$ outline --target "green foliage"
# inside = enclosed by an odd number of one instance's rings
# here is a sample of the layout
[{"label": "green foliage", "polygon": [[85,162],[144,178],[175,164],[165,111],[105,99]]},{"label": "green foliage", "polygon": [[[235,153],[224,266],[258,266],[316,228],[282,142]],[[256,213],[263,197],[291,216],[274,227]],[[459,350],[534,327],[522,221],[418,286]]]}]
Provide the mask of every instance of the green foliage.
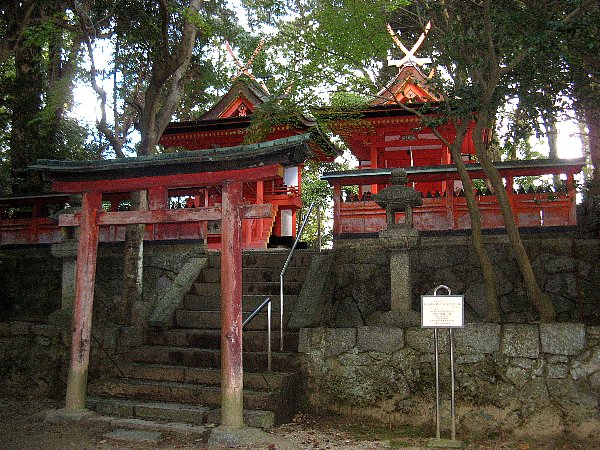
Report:
[{"label": "green foliage", "polygon": [[338,162],[321,162],[310,160],[305,165],[302,172],[302,192],[301,194],[304,206],[300,213],[300,217],[304,218],[310,204],[314,202],[314,207],[313,212],[308,220],[302,236],[302,240],[308,242],[310,246],[316,247],[319,232],[318,227],[317,213],[321,215],[321,243],[323,247],[330,246],[333,238],[332,221],[332,204],[333,202],[332,191],[327,181],[320,179],[325,172],[348,170],[350,167],[348,161]]},{"label": "green foliage", "polygon": [[368,106],[369,99],[362,95],[356,93],[344,91],[336,91],[331,97],[330,104],[332,108],[337,110],[346,111],[354,109],[359,109]]},{"label": "green foliage", "polygon": [[266,140],[267,135],[272,132],[273,128],[278,125],[288,125],[292,128],[300,127],[300,116],[297,107],[289,99],[283,98],[281,99],[273,98],[257,107],[252,116],[251,124],[247,131],[243,142],[248,144],[260,142]]}]

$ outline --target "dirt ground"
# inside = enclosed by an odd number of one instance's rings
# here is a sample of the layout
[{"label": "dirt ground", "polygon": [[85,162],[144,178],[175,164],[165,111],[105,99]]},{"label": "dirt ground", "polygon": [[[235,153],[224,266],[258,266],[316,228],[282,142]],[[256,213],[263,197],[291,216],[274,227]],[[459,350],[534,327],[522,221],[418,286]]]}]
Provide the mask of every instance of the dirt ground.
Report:
[{"label": "dirt ground", "polygon": [[[162,438],[158,443],[151,444],[138,442],[130,443],[111,440],[103,435],[112,430],[108,424],[71,423],[53,424],[42,421],[44,411],[60,408],[63,402],[51,399],[0,397],[0,449],[5,450],[120,449],[206,449],[206,436],[163,433]],[[430,436],[419,430],[405,429],[376,428],[336,421],[332,418],[310,419],[299,415],[294,422],[271,430],[275,441],[286,444],[270,445],[263,447],[269,450],[286,449],[346,449],[350,450],[369,449],[417,449],[426,448]],[[538,449],[596,449],[598,444],[570,442],[567,438],[548,443],[523,442],[500,438],[496,440],[466,442],[468,449],[517,449],[521,450]]]}]

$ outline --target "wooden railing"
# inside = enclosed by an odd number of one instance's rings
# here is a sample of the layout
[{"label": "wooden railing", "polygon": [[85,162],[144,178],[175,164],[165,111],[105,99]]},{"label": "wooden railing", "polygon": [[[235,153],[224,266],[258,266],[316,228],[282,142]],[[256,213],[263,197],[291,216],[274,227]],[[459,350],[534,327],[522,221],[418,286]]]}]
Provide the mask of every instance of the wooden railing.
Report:
[{"label": "wooden railing", "polygon": [[[556,193],[552,194],[544,193],[514,194],[509,197],[517,225],[521,227],[576,226],[575,199],[572,195]],[[423,205],[415,208],[413,212],[414,228],[423,231],[465,229],[470,229],[470,220],[465,197],[447,197],[423,198]],[[386,228],[386,213],[373,201],[340,202],[340,220],[338,233],[369,233],[378,232]],[[490,195],[476,197],[481,215],[483,228],[503,228],[504,224],[500,209],[495,196]],[[397,221],[402,223],[404,214],[397,213]]]},{"label": "wooden railing", "polygon": [[296,186],[291,186],[283,185],[281,186],[277,186],[273,188],[269,189],[265,189],[264,196],[277,196],[282,195],[295,196],[299,196],[299,188]]}]

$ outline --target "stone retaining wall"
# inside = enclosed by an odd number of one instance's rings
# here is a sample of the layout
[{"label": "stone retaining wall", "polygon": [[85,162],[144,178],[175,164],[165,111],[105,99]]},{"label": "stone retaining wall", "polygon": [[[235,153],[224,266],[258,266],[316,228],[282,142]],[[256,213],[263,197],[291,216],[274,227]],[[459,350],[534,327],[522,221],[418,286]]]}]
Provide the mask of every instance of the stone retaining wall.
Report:
[{"label": "stone retaining wall", "polygon": [[6,249],[0,247],[0,322],[5,322],[20,317],[26,317],[42,319],[60,306],[61,298],[61,277],[62,265],[60,261],[51,256],[49,246],[38,246]]},{"label": "stone retaining wall", "polygon": [[[62,259],[51,255],[51,246],[22,246],[17,248],[0,248],[0,323],[11,321],[45,321],[51,313],[61,308],[61,283],[63,264]],[[151,242],[144,245],[144,272],[143,301],[134,306],[134,322],[138,323],[144,320],[152,306],[171,284],[185,263],[191,258],[205,253],[205,246],[201,243],[157,243]],[[94,318],[100,322],[111,322],[115,320],[116,305],[120,302],[122,282],[123,249],[121,244],[100,244],[98,254],[95,289]],[[74,283],[70,288],[74,290]]]},{"label": "stone retaining wall", "polygon": [[[303,326],[353,327],[367,325],[390,325],[378,315],[390,309],[390,286],[389,255],[376,239],[365,239],[339,245],[333,250],[332,262],[327,265],[327,273],[322,273],[320,291],[308,290],[309,300],[297,303],[303,308],[297,313],[311,317],[301,317],[297,322]],[[525,244],[541,287],[551,298],[557,311],[559,321],[578,321],[593,325],[600,324],[600,264],[596,263],[600,250],[600,239],[586,239],[526,237]],[[24,247],[17,249],[0,249],[0,322],[12,320],[42,320],[61,306],[61,260],[51,256],[49,247]],[[468,237],[422,238],[420,249],[411,252],[413,301],[413,310],[418,311],[420,296],[429,292],[440,283],[450,286],[454,294],[465,294],[465,313],[468,321],[484,321],[487,307],[482,276]],[[134,306],[134,324],[143,322],[154,304],[172,283],[185,263],[204,252],[204,246],[193,243],[147,243],[145,247],[144,301]],[[486,236],[487,246],[496,269],[500,305],[504,321],[526,323],[536,320],[536,313],[528,301],[520,274],[503,235]],[[102,321],[112,321],[121,295],[122,275],[122,248],[118,245],[101,245],[97,264],[95,314]],[[395,322],[396,327],[410,324]],[[307,301],[314,306],[306,309]]]},{"label": "stone retaining wall", "polygon": [[[331,285],[324,291],[319,304],[314,298],[304,299],[298,303],[302,308],[297,314],[308,316],[296,320],[304,326],[353,327],[366,325],[403,326],[416,325],[409,317],[381,317],[381,312],[390,310],[390,283],[389,252],[380,245],[378,238],[336,242],[330,273]],[[600,250],[600,239],[574,239],[566,237],[525,236],[524,242],[539,284],[553,302],[557,313],[557,320],[563,322],[580,322],[592,325],[600,325],[600,265],[597,260]],[[413,311],[420,311],[420,296],[432,292],[435,287],[441,284],[449,286],[454,294],[465,295],[465,316],[469,322],[485,322],[487,310],[484,282],[469,236],[423,237],[419,248],[411,251],[412,291]],[[496,271],[498,296],[503,322],[527,323],[538,320],[537,314],[529,302],[520,272],[504,235],[485,235],[486,245]],[[310,309],[303,308],[309,303],[313,305]],[[315,293],[311,291],[307,294],[313,298]]]},{"label": "stone retaining wall", "polygon": [[[71,329],[58,326],[19,321],[0,323],[0,394],[64,397],[70,361]],[[95,378],[105,376],[116,369],[114,361],[121,355],[127,354],[131,348],[140,345],[144,338],[143,330],[133,327],[95,327],[92,331],[90,373]]]},{"label": "stone retaining wall", "polygon": [[[520,436],[546,439],[569,432],[581,438],[600,433],[600,328],[571,323],[535,324],[469,324],[465,328],[454,331],[458,428],[459,436],[488,436],[506,432]],[[432,329],[361,327],[357,328],[305,328],[300,331],[300,349],[306,385],[307,410],[323,412],[327,410],[344,415],[351,420],[370,420],[387,424],[400,424],[429,428],[434,426],[435,388],[433,334]],[[440,332],[442,409],[442,428],[449,429],[450,380],[447,331]]]}]

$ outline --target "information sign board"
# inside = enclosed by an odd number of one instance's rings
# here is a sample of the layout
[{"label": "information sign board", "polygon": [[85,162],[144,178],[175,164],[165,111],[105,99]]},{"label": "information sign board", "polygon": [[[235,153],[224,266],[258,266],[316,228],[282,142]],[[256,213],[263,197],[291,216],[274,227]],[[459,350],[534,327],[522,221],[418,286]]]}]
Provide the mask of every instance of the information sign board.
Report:
[{"label": "information sign board", "polygon": [[460,295],[425,295],[421,297],[421,326],[424,328],[460,328],[464,327],[464,296]]}]

